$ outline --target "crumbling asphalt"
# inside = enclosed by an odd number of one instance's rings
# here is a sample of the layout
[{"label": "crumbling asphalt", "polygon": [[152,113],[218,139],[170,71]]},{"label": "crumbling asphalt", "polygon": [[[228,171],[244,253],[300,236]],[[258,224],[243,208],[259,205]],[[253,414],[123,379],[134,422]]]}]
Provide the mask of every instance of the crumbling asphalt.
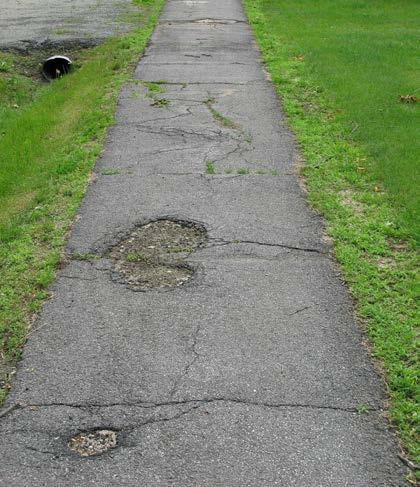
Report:
[{"label": "crumbling asphalt", "polygon": [[[168,0],[158,25],[135,74],[136,81],[127,85],[121,94],[115,126],[110,129],[105,149],[95,168],[97,175],[81,205],[67,248],[69,260],[52,287],[52,297],[45,306],[29,339],[5,408],[16,406],[0,419],[0,484],[10,486],[175,486],[404,487],[405,468],[398,458],[398,443],[385,416],[386,392],[363,342],[363,336],[353,314],[353,304],[330,252],[320,217],[308,208],[296,174],[297,150],[272,87],[265,74],[239,0]],[[195,274],[184,286],[136,292],[113,278],[109,251],[140,225],[162,219],[194,222],[207,230],[206,242],[185,258]],[[101,455],[81,458],[67,446],[74,435],[99,430],[117,431],[118,446]],[[160,90],[151,90],[150,82],[159,83]],[[97,258],[79,258],[93,253]]]}]

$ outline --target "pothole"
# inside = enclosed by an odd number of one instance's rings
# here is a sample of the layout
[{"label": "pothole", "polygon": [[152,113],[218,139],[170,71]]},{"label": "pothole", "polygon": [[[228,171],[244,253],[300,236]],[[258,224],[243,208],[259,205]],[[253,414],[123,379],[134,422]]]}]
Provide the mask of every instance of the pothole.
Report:
[{"label": "pothole", "polygon": [[117,276],[117,280],[126,284],[131,290],[144,291],[156,288],[166,288],[179,287],[191,279],[194,271],[184,260],[206,240],[206,230],[198,224],[184,221],[158,220],[137,228],[126,238],[110,250],[109,255],[114,264],[114,270]]},{"label": "pothole", "polygon": [[68,446],[72,451],[83,457],[93,456],[102,454],[111,449],[117,448],[117,432],[110,430],[98,430],[88,433],[81,433],[70,439]]}]

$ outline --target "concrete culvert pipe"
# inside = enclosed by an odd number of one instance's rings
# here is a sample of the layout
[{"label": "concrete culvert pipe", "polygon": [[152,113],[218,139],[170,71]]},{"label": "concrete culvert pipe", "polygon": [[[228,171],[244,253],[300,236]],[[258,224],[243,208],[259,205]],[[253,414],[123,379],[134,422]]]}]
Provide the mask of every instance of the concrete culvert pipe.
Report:
[{"label": "concrete culvert pipe", "polygon": [[51,57],[44,61],[42,68],[43,75],[47,80],[51,80],[59,78],[64,75],[68,74],[71,68],[72,62],[68,57],[59,55]]}]

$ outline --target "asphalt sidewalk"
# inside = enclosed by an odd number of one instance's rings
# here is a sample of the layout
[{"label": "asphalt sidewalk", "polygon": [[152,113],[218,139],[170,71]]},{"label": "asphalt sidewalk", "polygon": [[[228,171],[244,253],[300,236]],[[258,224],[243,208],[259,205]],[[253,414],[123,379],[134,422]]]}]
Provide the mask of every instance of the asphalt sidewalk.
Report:
[{"label": "asphalt sidewalk", "polygon": [[[126,86],[121,94],[116,120],[95,170],[97,175],[82,204],[67,247],[69,258],[52,288],[52,299],[45,305],[26,347],[7,406],[22,404],[0,419],[0,484],[10,486],[186,486],[383,487],[404,486],[405,469],[398,457],[398,445],[383,412],[387,395],[363,344],[363,338],[353,315],[352,303],[323,236],[322,220],[308,208],[296,174],[297,151],[272,87],[263,70],[240,0],[168,0],[150,43],[135,73],[138,82]],[[171,258],[154,265],[161,273],[191,272],[183,285],[138,290],[112,259],[112,254],[140,240],[146,252],[162,244]],[[112,429],[117,437],[117,446],[100,455],[83,458],[69,448],[74,435]],[[132,271],[147,263],[139,249],[122,270]],[[186,232],[196,231],[201,239],[197,246],[187,245]]]}]

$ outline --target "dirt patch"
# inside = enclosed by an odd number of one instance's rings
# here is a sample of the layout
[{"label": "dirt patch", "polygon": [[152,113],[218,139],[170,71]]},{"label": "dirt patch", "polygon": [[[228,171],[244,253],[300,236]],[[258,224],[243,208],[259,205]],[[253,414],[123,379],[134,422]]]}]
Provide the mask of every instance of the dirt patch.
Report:
[{"label": "dirt patch", "polygon": [[203,227],[194,223],[165,220],[158,220],[137,228],[126,238],[109,251],[109,257],[114,263],[114,276],[118,282],[126,283],[131,290],[144,291],[157,288],[165,288],[178,287],[184,284],[192,277],[194,270],[184,262],[186,258],[206,240],[206,232]]},{"label": "dirt patch", "polygon": [[115,431],[107,430],[98,430],[90,433],[81,433],[74,437],[69,441],[68,446],[72,451],[83,457],[94,456],[102,454],[111,449],[117,448],[117,434]]},{"label": "dirt patch", "polygon": [[339,193],[341,201],[342,204],[352,209],[353,213],[356,215],[362,215],[364,211],[364,207],[363,204],[355,200],[355,193],[348,189],[344,189],[346,190],[341,190]]}]

